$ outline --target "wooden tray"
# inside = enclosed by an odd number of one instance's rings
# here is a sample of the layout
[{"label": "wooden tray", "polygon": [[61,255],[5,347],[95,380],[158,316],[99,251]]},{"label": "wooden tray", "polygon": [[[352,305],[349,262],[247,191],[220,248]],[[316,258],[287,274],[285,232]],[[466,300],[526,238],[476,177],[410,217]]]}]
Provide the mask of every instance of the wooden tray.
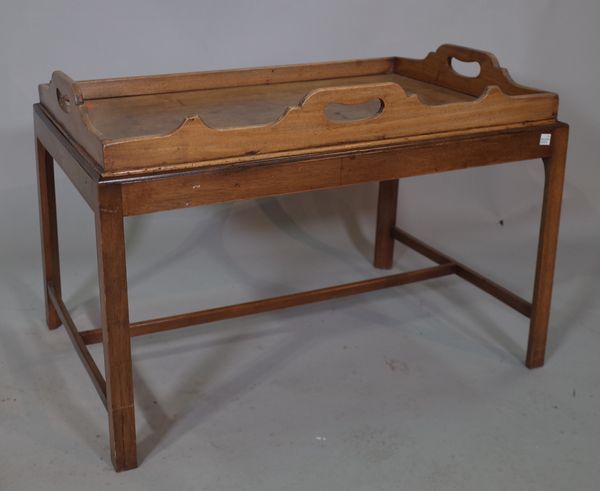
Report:
[{"label": "wooden tray", "polygon": [[[39,86],[40,101],[45,109],[64,132],[90,155],[103,175],[152,173],[165,170],[234,163],[292,155],[320,154],[358,147],[379,147],[443,133],[466,133],[483,129],[534,124],[557,119],[558,95],[516,84],[491,53],[452,45],[443,45],[422,60],[395,57],[327,63],[236,70],[108,79],[75,82],[62,72],[54,72],[50,82]],[[456,73],[452,60],[479,64],[479,75],[470,77]]]}]

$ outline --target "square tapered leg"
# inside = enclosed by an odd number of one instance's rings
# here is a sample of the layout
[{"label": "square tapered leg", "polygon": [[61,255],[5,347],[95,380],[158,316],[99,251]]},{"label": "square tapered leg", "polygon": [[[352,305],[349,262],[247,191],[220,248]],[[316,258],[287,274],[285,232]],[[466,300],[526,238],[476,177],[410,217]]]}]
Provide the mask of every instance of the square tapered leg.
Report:
[{"label": "square tapered leg", "polygon": [[120,185],[98,185],[98,203],[96,213],[96,229],[103,340],[111,454],[113,464],[117,472],[137,467],[136,438],[129,320],[123,214]]},{"label": "square tapered leg", "polygon": [[42,250],[44,292],[47,326],[53,330],[62,324],[49,296],[48,290],[51,285],[60,298],[61,290],[61,285],[56,206],[53,158],[38,139],[36,139],[36,151],[40,221],[40,230]]},{"label": "square tapered leg", "polygon": [[559,226],[568,139],[568,126],[556,128],[552,135],[552,155],[544,160],[545,180],[542,213],[539,239],[531,317],[526,362],[527,368],[534,368],[543,366],[544,362],[552,292]]}]

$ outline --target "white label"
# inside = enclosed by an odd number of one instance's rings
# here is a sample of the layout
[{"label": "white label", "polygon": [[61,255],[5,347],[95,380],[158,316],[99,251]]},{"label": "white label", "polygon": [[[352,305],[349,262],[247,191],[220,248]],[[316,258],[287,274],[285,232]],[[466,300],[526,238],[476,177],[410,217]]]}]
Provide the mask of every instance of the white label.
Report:
[{"label": "white label", "polygon": [[544,146],[549,146],[551,141],[551,134],[546,133],[542,133],[540,136],[539,145]]}]

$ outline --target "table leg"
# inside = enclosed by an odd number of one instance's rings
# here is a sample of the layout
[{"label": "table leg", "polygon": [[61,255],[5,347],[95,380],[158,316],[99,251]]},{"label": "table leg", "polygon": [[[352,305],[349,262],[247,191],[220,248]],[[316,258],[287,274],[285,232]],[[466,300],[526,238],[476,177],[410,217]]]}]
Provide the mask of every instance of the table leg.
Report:
[{"label": "table leg", "polygon": [[137,467],[136,439],[130,340],[124,230],[121,190],[119,185],[99,185],[98,190],[98,200],[96,212],[96,229],[103,340],[111,454],[113,464],[117,472]]},{"label": "table leg", "polygon": [[398,179],[379,182],[376,234],[375,241],[374,266],[380,269],[390,269],[393,264],[393,253],[395,240],[392,235],[393,230],[396,224],[396,216],[398,189]]},{"label": "table leg", "polygon": [[545,354],[555,263],[562,197],[568,138],[568,126],[556,128],[552,135],[552,153],[551,157],[544,159],[545,180],[541,221],[532,307],[526,362],[527,368],[543,367]]},{"label": "table leg", "polygon": [[48,296],[48,287],[52,285],[59,299],[61,295],[61,285],[57,222],[54,173],[53,159],[40,141],[36,139],[36,151],[38,186],[40,231],[41,235],[43,269],[44,281],[44,293],[47,325],[49,329],[54,329],[60,326],[61,322],[57,313]]}]

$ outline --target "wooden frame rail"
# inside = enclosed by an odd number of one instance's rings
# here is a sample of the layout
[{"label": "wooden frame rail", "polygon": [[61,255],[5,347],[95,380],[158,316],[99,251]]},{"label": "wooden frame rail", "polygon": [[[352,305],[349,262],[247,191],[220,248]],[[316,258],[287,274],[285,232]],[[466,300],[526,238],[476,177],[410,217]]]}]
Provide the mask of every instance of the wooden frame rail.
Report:
[{"label": "wooden frame rail", "polygon": [[105,407],[107,407],[106,390],[106,382],[87,347],[85,342],[77,328],[66,306],[61,298],[60,298],[52,285],[48,285],[48,295],[54,308],[56,311],[60,320],[65,327],[71,341],[78,355],[90,377]]},{"label": "wooden frame rail", "polygon": [[[523,298],[460,262],[432,247],[398,227],[393,227],[392,238],[439,264],[435,266],[396,274],[279,296],[236,304],[130,323],[130,336],[140,336],[249,315],[282,309],[398,286],[455,274],[511,307],[526,317],[531,317],[532,304]],[[72,338],[78,343],[82,342],[85,346],[102,342],[102,329],[89,329],[75,334]],[[55,293],[51,289],[51,297],[64,311],[63,315],[69,316],[61,300],[56,300]],[[75,325],[69,320],[69,333]]]},{"label": "wooden frame rail", "polygon": [[[382,289],[426,280],[448,275],[455,273],[455,266],[451,261],[437,266],[376,278],[296,293],[226,306],[133,323],[130,324],[130,336],[137,336],[203,324],[216,321],[287,308]],[[86,345],[102,342],[102,329],[92,329],[80,333],[81,338]]]},{"label": "wooden frame rail", "polygon": [[509,290],[461,263],[444,254],[397,227],[392,230],[393,238],[435,262],[439,264],[445,264],[449,262],[454,263],[454,273],[512,308],[527,317],[531,317],[532,304]]}]

